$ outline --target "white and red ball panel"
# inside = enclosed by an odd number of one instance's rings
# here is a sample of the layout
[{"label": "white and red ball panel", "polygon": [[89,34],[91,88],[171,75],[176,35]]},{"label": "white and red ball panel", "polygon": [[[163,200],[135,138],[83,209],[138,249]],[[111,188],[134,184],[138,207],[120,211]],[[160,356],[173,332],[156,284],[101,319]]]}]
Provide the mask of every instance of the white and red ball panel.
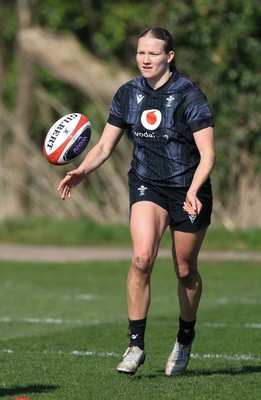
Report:
[{"label": "white and red ball panel", "polygon": [[88,144],[91,136],[91,124],[89,120],[85,115],[78,113],[72,113],[64,116],[54,123],[48,132],[45,139],[43,147],[43,152],[46,159],[52,164],[59,165],[67,164],[75,160],[82,152]]}]

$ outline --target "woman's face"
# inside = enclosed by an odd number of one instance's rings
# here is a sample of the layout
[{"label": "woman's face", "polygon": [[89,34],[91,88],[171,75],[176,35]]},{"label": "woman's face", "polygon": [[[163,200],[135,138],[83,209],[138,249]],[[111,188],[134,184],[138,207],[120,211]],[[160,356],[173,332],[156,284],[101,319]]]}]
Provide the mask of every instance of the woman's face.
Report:
[{"label": "woman's face", "polygon": [[171,61],[174,57],[174,52],[172,51],[166,54],[164,46],[165,42],[160,39],[156,39],[148,35],[147,36],[141,37],[138,42],[137,53],[136,58],[137,64],[139,69],[142,74],[147,80],[155,83],[160,81],[167,74],[169,74],[169,66]]}]

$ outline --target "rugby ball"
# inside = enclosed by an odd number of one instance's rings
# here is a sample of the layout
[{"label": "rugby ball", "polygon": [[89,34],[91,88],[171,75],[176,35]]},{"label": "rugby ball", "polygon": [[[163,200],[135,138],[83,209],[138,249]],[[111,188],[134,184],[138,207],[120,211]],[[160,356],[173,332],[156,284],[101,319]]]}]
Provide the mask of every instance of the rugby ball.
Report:
[{"label": "rugby ball", "polygon": [[72,113],[64,116],[55,122],[49,130],[44,140],[43,151],[45,157],[51,164],[58,165],[62,165],[67,164],[75,160],[82,152],[86,147],[89,142],[91,135],[91,124],[89,120],[85,115],[78,113]]}]

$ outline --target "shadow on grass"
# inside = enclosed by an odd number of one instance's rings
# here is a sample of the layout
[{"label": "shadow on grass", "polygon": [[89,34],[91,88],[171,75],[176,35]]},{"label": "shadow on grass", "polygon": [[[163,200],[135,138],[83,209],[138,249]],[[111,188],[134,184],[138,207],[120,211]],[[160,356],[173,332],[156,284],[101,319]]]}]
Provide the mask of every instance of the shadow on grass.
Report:
[{"label": "shadow on grass", "polygon": [[59,388],[55,386],[43,385],[31,385],[22,387],[0,388],[0,397],[15,395],[35,394],[36,393],[45,393],[52,392],[58,389]]},{"label": "shadow on grass", "polygon": [[260,373],[261,371],[261,366],[254,366],[250,365],[248,366],[244,366],[240,368],[226,368],[214,370],[200,370],[188,371],[186,372],[186,376],[202,376],[221,375],[229,375],[233,376],[238,375],[245,375],[255,373]]},{"label": "shadow on grass", "polygon": [[244,366],[241,368],[231,368],[211,370],[190,370],[185,373],[185,374],[178,376],[166,377],[164,371],[165,370],[157,370],[156,374],[149,374],[135,375],[134,379],[137,380],[141,380],[145,379],[149,380],[160,377],[161,376],[167,379],[177,379],[186,377],[201,376],[225,375],[229,375],[233,376],[240,375],[245,375],[255,373],[260,373],[261,371],[261,366]]}]

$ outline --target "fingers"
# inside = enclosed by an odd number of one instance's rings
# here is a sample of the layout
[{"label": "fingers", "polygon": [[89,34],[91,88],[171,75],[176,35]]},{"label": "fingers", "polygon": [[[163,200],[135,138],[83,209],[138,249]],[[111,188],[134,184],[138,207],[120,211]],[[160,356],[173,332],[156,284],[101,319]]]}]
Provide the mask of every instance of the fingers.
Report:
[{"label": "fingers", "polygon": [[183,203],[183,210],[189,214],[194,215],[198,215],[200,212],[202,208],[202,204],[197,198],[197,201],[192,203],[187,200]]},{"label": "fingers", "polygon": [[58,191],[61,191],[61,197],[64,201],[65,200],[68,198],[70,198],[71,194],[72,187],[74,186],[72,180],[73,171],[69,171],[71,172],[68,172],[64,179],[59,183],[58,187]]},{"label": "fingers", "polygon": [[61,191],[61,199],[66,200],[68,198],[70,198],[71,194],[71,187],[67,184],[65,184],[61,182],[58,187],[58,191]]},{"label": "fingers", "polygon": [[71,190],[70,186],[62,184],[62,181],[58,187],[58,191],[61,191],[61,199],[65,200],[66,199],[70,197],[70,194]]},{"label": "fingers", "polygon": [[61,191],[65,183],[63,179],[58,186],[58,191]]},{"label": "fingers", "polygon": [[78,169],[70,171],[69,171],[65,177],[60,183],[58,186],[58,191],[61,191],[61,198],[64,200],[71,197],[71,192],[72,188],[73,188],[80,183],[84,176],[84,174],[82,170]]},{"label": "fingers", "polygon": [[70,181],[73,175],[75,175],[75,170],[67,172],[66,176],[63,178],[58,186],[58,191],[60,191],[65,184],[69,181]]}]

